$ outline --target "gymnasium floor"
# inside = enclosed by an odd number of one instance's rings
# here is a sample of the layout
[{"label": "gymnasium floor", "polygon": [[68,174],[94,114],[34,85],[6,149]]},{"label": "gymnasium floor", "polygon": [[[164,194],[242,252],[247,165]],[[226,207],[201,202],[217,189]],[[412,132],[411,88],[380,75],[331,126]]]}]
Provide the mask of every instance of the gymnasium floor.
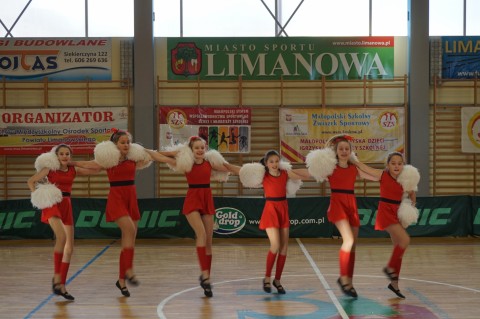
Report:
[{"label": "gymnasium floor", "polygon": [[265,294],[261,285],[268,246],[268,239],[214,239],[212,275],[214,298],[205,298],[198,284],[199,272],[193,239],[138,240],[135,255],[135,270],[142,285],[129,288],[132,297],[126,299],[115,286],[118,270],[119,244],[118,240],[77,240],[70,270],[67,289],[76,299],[72,302],[52,294],[51,289],[53,241],[49,240],[30,241],[0,240],[0,318],[90,318],[147,318],[180,319],[208,318],[275,319],[361,318],[428,319],[432,318],[451,319],[480,318],[480,238],[412,238],[412,242],[404,257],[400,286],[407,299],[399,299],[386,288],[388,282],[381,270],[390,256],[391,246],[388,239],[361,239],[357,249],[354,283],[359,296],[356,300],[343,296],[336,283],[338,276],[338,255],[341,239],[291,239],[282,283],[287,291],[287,295]]}]

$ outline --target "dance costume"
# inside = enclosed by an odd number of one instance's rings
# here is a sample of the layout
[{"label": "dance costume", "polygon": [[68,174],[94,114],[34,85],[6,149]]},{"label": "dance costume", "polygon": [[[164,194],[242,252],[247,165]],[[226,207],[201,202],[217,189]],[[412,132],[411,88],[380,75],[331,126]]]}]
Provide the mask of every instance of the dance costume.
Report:
[{"label": "dance costume", "polygon": [[333,223],[335,223],[343,219],[347,219],[352,227],[359,227],[360,223],[358,214],[357,203],[354,193],[354,186],[358,171],[355,165],[348,164],[348,168],[344,168],[337,165],[333,173],[328,178],[330,185],[331,191],[330,204],[327,212],[328,220]]},{"label": "dance costume", "polygon": [[[360,223],[359,219],[356,199],[354,193],[354,186],[356,178],[358,174],[357,166],[349,164],[346,168],[341,167],[337,164],[333,172],[333,174],[328,177],[331,190],[330,204],[327,213],[328,219],[332,224],[344,219],[348,220],[351,227],[359,227]],[[340,248],[339,255],[340,276],[345,276],[351,278],[353,278],[355,260],[355,251],[345,251]]]},{"label": "dance costume", "polygon": [[276,177],[267,172],[265,174],[263,181],[264,194],[266,199],[265,205],[262,214],[259,228],[263,230],[267,228],[289,228],[290,224],[288,209],[288,203],[286,197],[286,186],[288,179],[288,173],[284,170],[280,170],[280,175]]},{"label": "dance costume", "polygon": [[[403,196],[404,190],[401,184],[391,176],[388,170],[384,170],[381,176],[380,183],[380,197],[375,225],[375,230],[384,230],[389,226],[395,224],[400,224],[398,217],[398,210]],[[387,267],[394,270],[397,277],[399,276],[401,268],[403,256],[405,252],[406,248],[395,245]]]},{"label": "dance costume", "polygon": [[400,223],[398,216],[398,211],[402,198],[404,191],[402,186],[390,174],[386,169],[381,175],[380,184],[380,201],[378,206],[378,210],[375,225],[375,230],[383,230],[390,225]]},{"label": "dance costume", "polygon": [[210,186],[210,180],[212,168],[211,164],[205,160],[200,164],[194,163],[190,172],[185,173],[189,187],[185,199],[182,211],[183,214],[188,214],[194,211],[198,211],[201,214],[215,215],[215,210],[212,193]]},{"label": "dance costume", "polygon": [[107,169],[107,173],[110,184],[110,189],[107,201],[106,210],[106,221],[110,222],[114,221],[123,216],[130,216],[133,221],[139,220],[140,216],[137,199],[136,187],[134,183],[136,168],[136,162],[129,160],[119,162],[119,164],[111,168]]},{"label": "dance costume", "polygon": [[[267,172],[265,174],[263,181],[264,194],[266,201],[262,214],[259,227],[260,229],[264,230],[268,228],[289,228],[290,224],[288,209],[288,203],[286,197],[286,187],[288,179],[288,173],[284,170],[280,170],[280,176],[274,176]],[[280,280],[281,278],[286,260],[286,255],[274,253],[269,250],[267,255],[265,277],[271,277],[273,266],[276,262],[275,280]]]},{"label": "dance costume", "polygon": [[71,201],[70,197],[73,181],[76,175],[76,171],[74,167],[69,166],[67,171],[55,170],[50,170],[47,176],[48,180],[51,184],[55,184],[57,188],[59,188],[62,193],[62,201],[56,204],[51,207],[43,209],[41,216],[41,221],[48,224],[48,219],[52,217],[57,217],[61,219],[64,225],[73,225],[73,218]]}]

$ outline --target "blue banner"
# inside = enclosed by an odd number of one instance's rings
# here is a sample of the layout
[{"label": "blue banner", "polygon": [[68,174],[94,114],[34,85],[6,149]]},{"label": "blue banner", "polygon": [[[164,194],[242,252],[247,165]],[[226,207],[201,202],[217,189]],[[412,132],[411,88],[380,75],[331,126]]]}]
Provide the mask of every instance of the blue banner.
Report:
[{"label": "blue banner", "polygon": [[442,37],[442,78],[449,79],[471,79],[480,77],[480,36],[471,37],[449,36],[447,37]]}]

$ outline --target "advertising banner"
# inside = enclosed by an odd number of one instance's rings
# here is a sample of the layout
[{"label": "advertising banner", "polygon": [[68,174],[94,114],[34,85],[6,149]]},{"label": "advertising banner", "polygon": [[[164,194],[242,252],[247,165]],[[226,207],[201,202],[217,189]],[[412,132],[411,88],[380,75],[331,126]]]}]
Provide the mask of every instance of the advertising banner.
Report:
[{"label": "advertising banner", "polygon": [[34,155],[49,151],[56,145],[63,143],[70,145],[75,154],[91,154],[96,144],[110,138],[112,128],[128,129],[128,109],[124,107],[116,107],[112,108],[71,108],[27,109],[0,109],[0,155]]},{"label": "advertising banner", "polygon": [[205,140],[209,148],[224,153],[246,153],[250,152],[251,129],[251,109],[246,107],[159,107],[159,149],[164,150],[168,147],[174,146],[188,141],[191,136],[199,136]]},{"label": "advertising banner", "polygon": [[480,107],[462,107],[461,110],[462,137],[461,146],[462,144],[462,152],[467,153],[480,153]]},{"label": "advertising banner", "polygon": [[446,36],[442,38],[442,78],[449,79],[472,79],[480,77],[480,36]]},{"label": "advertising banner", "polygon": [[[444,196],[440,197],[417,197],[417,206],[419,213],[418,223],[408,227],[406,232],[415,237],[467,236],[480,234],[480,197],[462,196]],[[265,201],[263,198],[244,198],[214,197],[216,212],[214,219],[214,238],[266,238],[266,233],[258,228]],[[184,197],[148,199],[138,199],[141,216],[138,225],[138,238],[193,238],[194,234],[182,212]],[[334,225],[329,222],[326,216],[329,203],[329,197],[288,198],[290,221],[290,238],[329,238],[340,235]],[[0,201],[0,239],[27,238],[52,238],[53,234],[49,226],[40,222],[40,212],[32,207],[29,199]],[[105,218],[106,199],[88,199],[72,198],[75,232],[76,238],[120,238],[120,232],[115,223],[106,223]],[[360,220],[360,238],[389,237],[385,231],[375,231],[374,227],[379,198],[369,197],[357,197]]]},{"label": "advertising banner", "polygon": [[399,107],[373,108],[337,108],[331,109],[309,108],[281,108],[279,112],[280,154],[291,162],[303,163],[308,152],[323,147],[331,136],[342,133],[348,134],[353,137],[353,150],[362,162],[384,162],[387,154],[393,151],[404,152],[405,142],[405,128],[404,109]]},{"label": "advertising banner", "polygon": [[41,79],[73,81],[80,80],[112,80],[112,46],[111,39],[105,38],[2,38],[0,42],[0,78],[4,77],[9,80],[36,80]]},{"label": "advertising banner", "polygon": [[167,38],[168,74],[168,80],[236,80],[240,77],[247,80],[277,80],[281,78],[288,80],[318,80],[324,76],[328,79],[344,80],[353,79],[389,79],[394,77],[394,37],[270,37],[244,38],[240,37],[226,38],[182,38]]},{"label": "advertising banner", "polygon": [[472,197],[472,201],[473,221],[473,229],[472,231],[474,236],[480,236],[480,196],[475,196],[477,197]]}]

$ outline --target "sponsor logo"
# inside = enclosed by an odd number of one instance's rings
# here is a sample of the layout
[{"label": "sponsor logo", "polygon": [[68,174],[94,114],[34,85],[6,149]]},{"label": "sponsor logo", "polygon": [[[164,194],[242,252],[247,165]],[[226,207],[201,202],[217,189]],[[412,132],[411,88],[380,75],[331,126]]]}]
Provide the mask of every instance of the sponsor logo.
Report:
[{"label": "sponsor logo", "polygon": [[200,73],[202,65],[202,51],[197,47],[195,43],[192,42],[188,43],[178,43],[175,48],[171,50],[171,69],[174,74],[179,75],[183,75],[186,77],[192,75],[197,75]]},{"label": "sponsor logo", "polygon": [[[429,208],[419,209],[419,215],[417,223],[411,225],[424,226],[441,226],[451,224],[451,219],[452,209],[446,207],[444,208],[439,208],[431,209]],[[373,211],[370,209],[358,209],[360,220],[361,227],[368,224],[375,225],[377,210]]]},{"label": "sponsor logo", "polygon": [[379,116],[378,120],[380,127],[386,130],[391,130],[397,127],[398,125],[398,120],[399,118],[397,113],[395,112],[384,112]]},{"label": "sponsor logo", "polygon": [[246,222],[246,218],[244,214],[239,210],[235,208],[227,207],[217,208],[214,218],[214,233],[224,235],[229,235],[237,232],[241,230],[245,226]]},{"label": "sponsor logo", "polygon": [[472,144],[478,148],[480,148],[480,112],[478,112],[472,116],[468,123],[467,127],[468,137]]},{"label": "sponsor logo", "polygon": [[182,128],[186,125],[188,120],[185,112],[179,109],[174,109],[169,112],[168,113],[166,118],[167,120],[168,125],[172,128],[178,129]]}]

